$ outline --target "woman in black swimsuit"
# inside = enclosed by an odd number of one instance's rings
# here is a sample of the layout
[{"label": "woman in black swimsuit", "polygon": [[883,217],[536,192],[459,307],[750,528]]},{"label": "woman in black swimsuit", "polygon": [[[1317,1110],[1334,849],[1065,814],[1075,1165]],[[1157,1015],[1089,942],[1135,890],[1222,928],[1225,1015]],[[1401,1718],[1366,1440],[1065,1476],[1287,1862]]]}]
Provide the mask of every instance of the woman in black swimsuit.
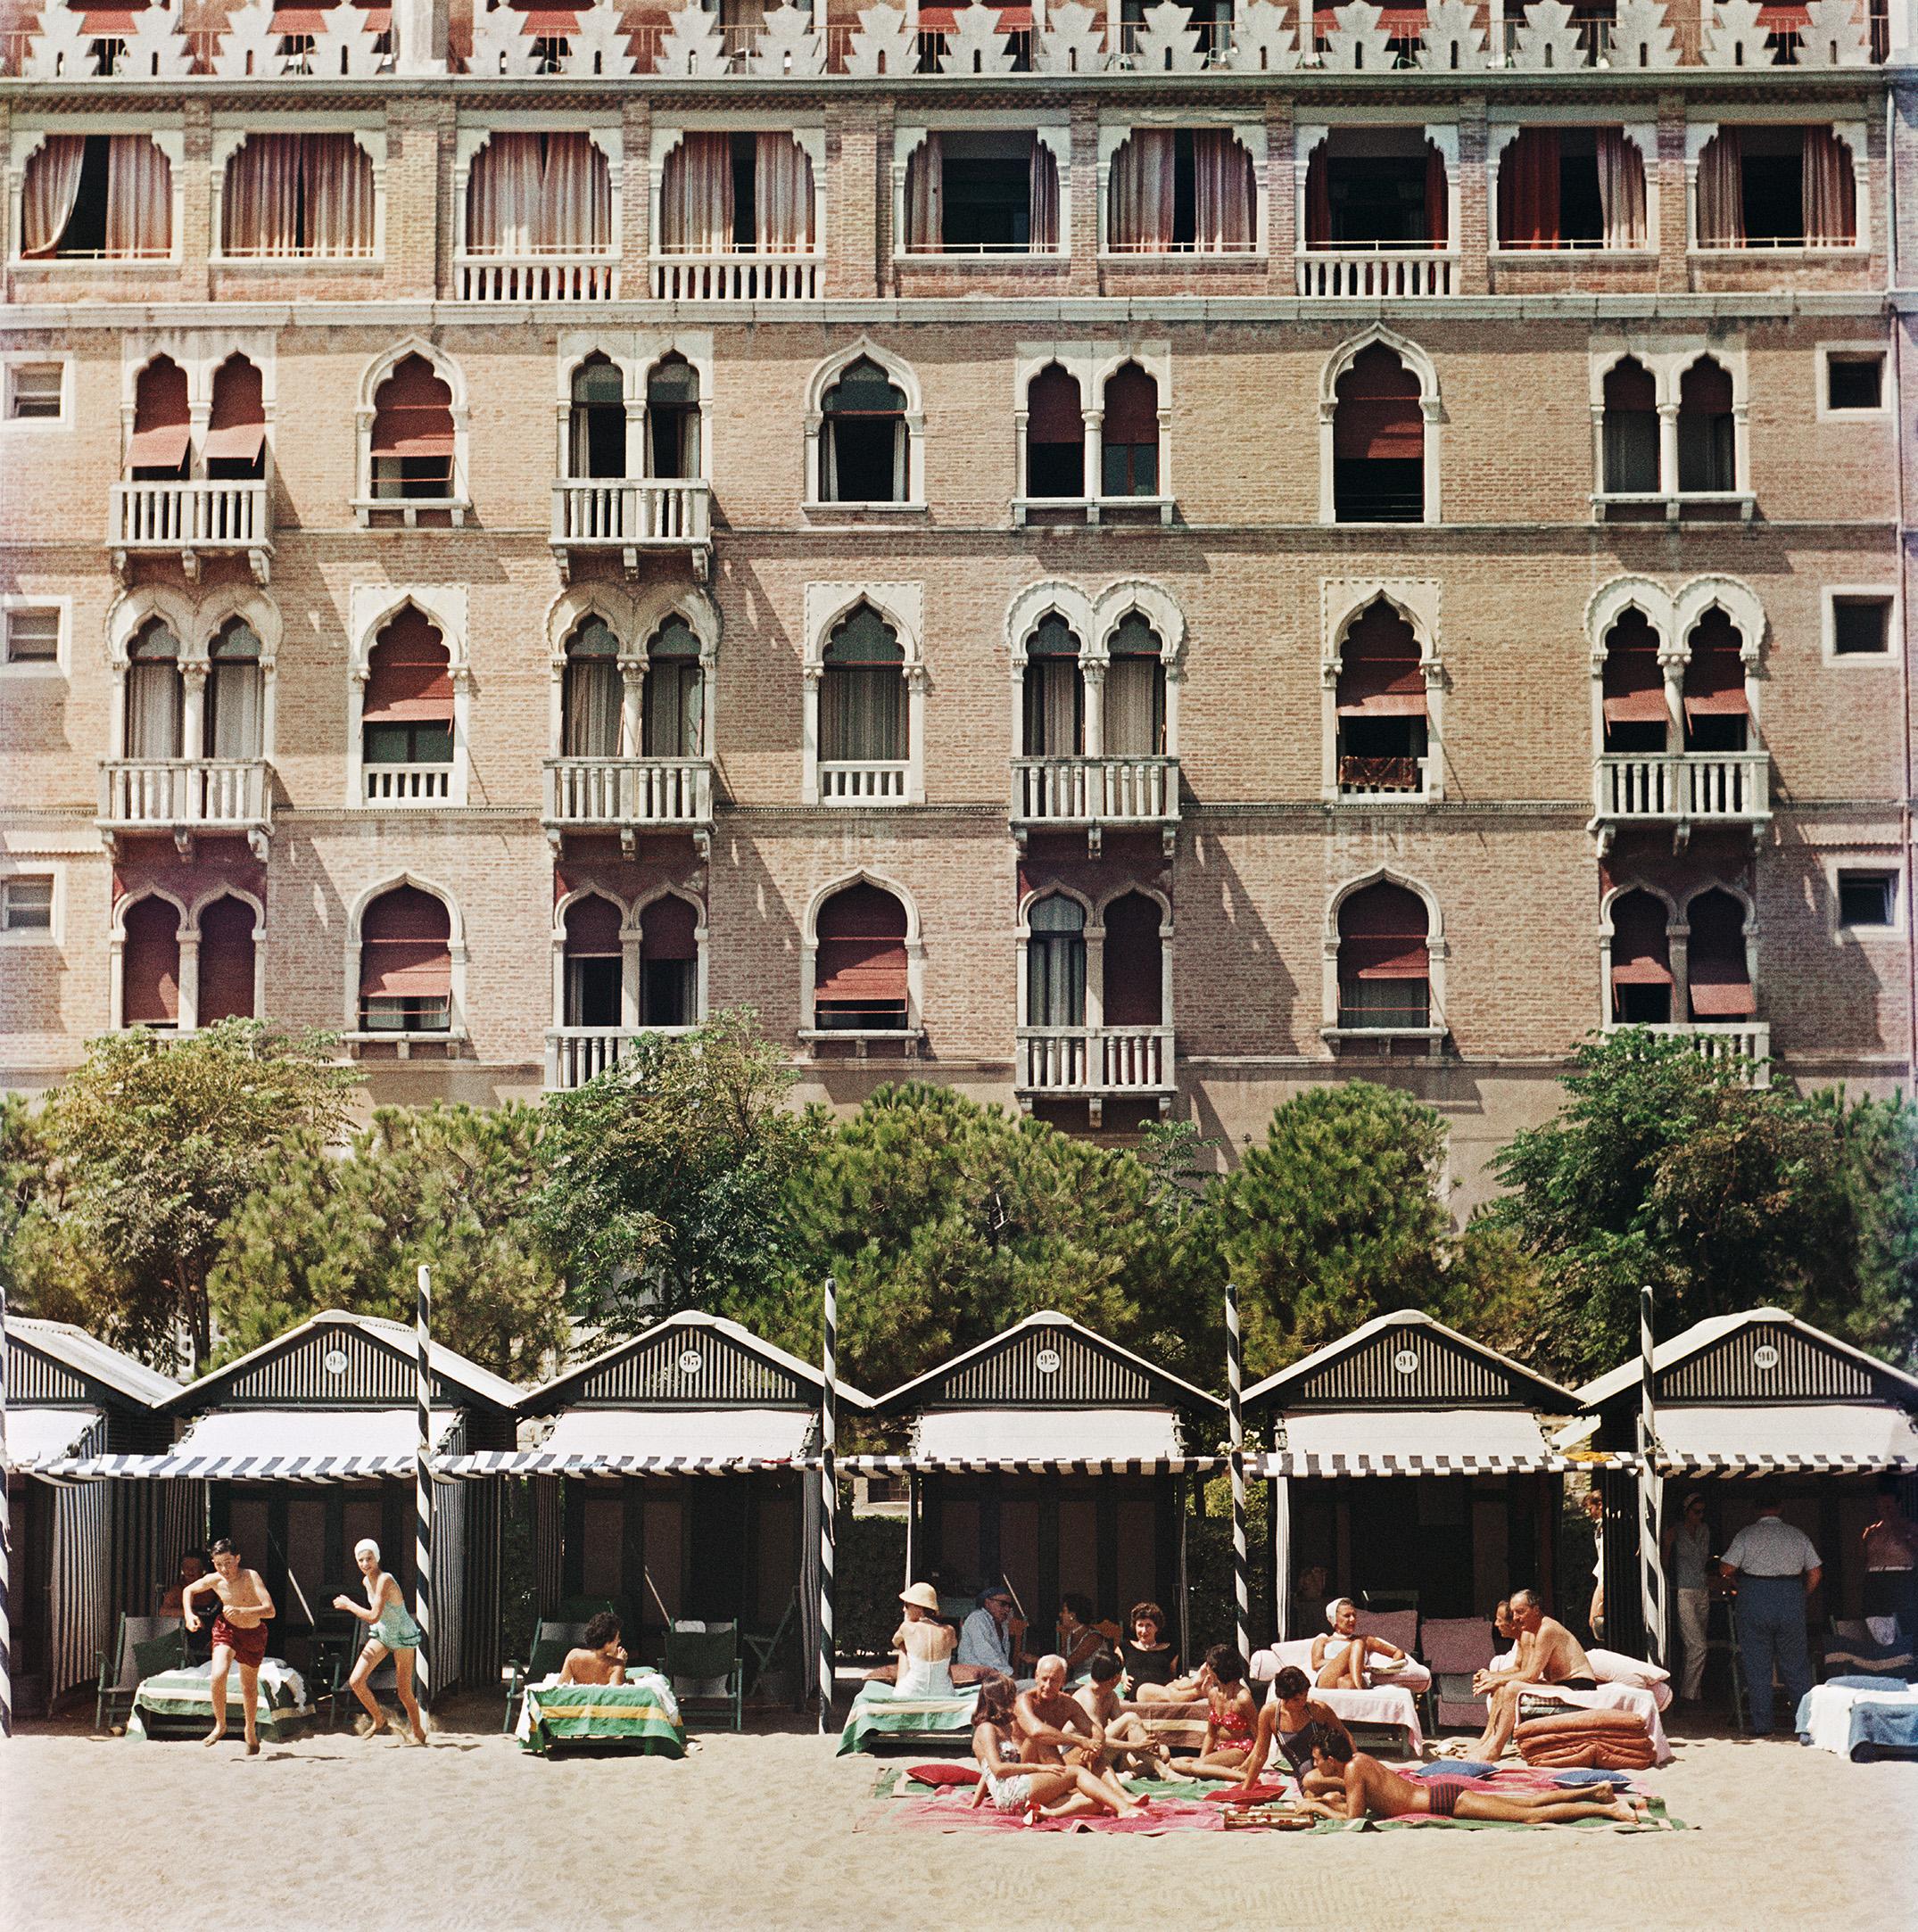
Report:
[{"label": "woman in black swimsuit", "polygon": [[1258,1714],[1256,1733],[1240,1781],[1241,1789],[1249,1789],[1258,1783],[1275,1745],[1308,1796],[1332,1790],[1335,1780],[1313,1784],[1312,1748],[1316,1737],[1330,1735],[1343,1739],[1348,1751],[1353,1748],[1348,1730],[1328,1705],[1310,1697],[1311,1686],[1304,1672],[1292,1665],[1279,1671]]},{"label": "woman in black swimsuit", "polygon": [[1192,1701],[1199,1696],[1195,1682],[1178,1678],[1178,1653],[1162,1637],[1166,1616],[1156,1603],[1144,1602],[1135,1606],[1128,1621],[1133,1636],[1121,1641],[1120,1651],[1125,1672],[1126,1693],[1131,1701],[1143,1705]]}]

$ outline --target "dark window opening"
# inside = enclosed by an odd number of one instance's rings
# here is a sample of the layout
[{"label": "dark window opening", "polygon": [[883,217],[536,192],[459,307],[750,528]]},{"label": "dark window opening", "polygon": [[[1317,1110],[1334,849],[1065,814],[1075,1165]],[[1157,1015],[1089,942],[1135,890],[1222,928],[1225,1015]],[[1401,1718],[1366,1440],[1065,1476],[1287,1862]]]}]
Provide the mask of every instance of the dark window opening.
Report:
[{"label": "dark window opening", "polygon": [[1028,388],[1026,495],[1029,498],[1077,499],[1084,494],[1085,426],[1078,380],[1054,363],[1034,377]]},{"label": "dark window opening", "polygon": [[1832,411],[1878,411],[1883,405],[1884,356],[1876,353],[1866,355],[1831,355],[1827,361],[1827,408]]},{"label": "dark window opening", "polygon": [[1835,656],[1882,656],[1889,653],[1891,602],[1888,597],[1836,597],[1832,606],[1832,648]]},{"label": "dark window opening", "polygon": [[1660,487],[1660,425],[1654,378],[1638,361],[1628,358],[1608,372],[1604,384],[1603,438],[1606,492],[1615,494],[1656,494]]},{"label": "dark window opening", "polygon": [[1335,519],[1339,522],[1420,522],[1424,516],[1424,423],[1418,379],[1391,350],[1376,343],[1363,351],[1337,381],[1334,434]]},{"label": "dark window opening", "polygon": [[1682,376],[1678,423],[1679,490],[1681,493],[1731,492],[1737,488],[1735,417],[1731,377],[1718,363],[1707,357],[1691,365]]},{"label": "dark window opening", "polygon": [[1104,388],[1102,436],[1102,494],[1107,497],[1156,497],[1160,491],[1158,398],[1156,382],[1139,364],[1128,362],[1109,378]]},{"label": "dark window opening", "polygon": [[1672,987],[1668,984],[1627,984],[1614,987],[1615,1016],[1620,1024],[1629,1026],[1666,1026],[1671,1023]]},{"label": "dark window opening", "polygon": [[52,252],[60,256],[99,256],[107,253],[107,222],[109,187],[109,136],[86,136],[79,178],[71,211]]},{"label": "dark window opening", "polygon": [[823,400],[821,441],[821,500],[844,502],[907,501],[907,433],[905,395],[873,361],[862,358],[847,369]]},{"label": "dark window opening", "polygon": [[[1434,227],[1429,175],[1436,156],[1428,154],[1396,156],[1317,155],[1312,165],[1323,172],[1325,206],[1321,211],[1309,207],[1309,223],[1316,227],[1315,214],[1327,221],[1326,240],[1312,236],[1308,245],[1355,246],[1387,244],[1436,247],[1445,245],[1443,227]],[[1315,198],[1309,183],[1309,203]]]},{"label": "dark window opening", "polygon": [[568,956],[566,962],[566,1026],[575,1028],[612,1028],[622,1024],[622,960],[618,954],[604,955]]},{"label": "dark window opening", "polygon": [[1804,241],[1803,194],[1804,164],[1801,153],[1754,153],[1753,129],[1740,129],[1743,148],[1740,174],[1744,227],[1748,241],[1792,243]]},{"label": "dark window opening", "polygon": [[659,479],[689,480],[699,477],[701,466],[699,394],[698,373],[681,357],[674,353],[654,367],[648,376],[647,417],[651,475]]},{"label": "dark window opening", "polygon": [[1427,911],[1423,901],[1408,888],[1383,881],[1352,895],[1339,908],[1339,1025],[1343,1028],[1386,1032],[1426,1028],[1431,1023]]},{"label": "dark window opening", "polygon": [[902,902],[883,888],[863,881],[834,895],[818,912],[814,982],[814,1027],[822,1030],[905,1030],[909,1021],[909,999],[906,911]]},{"label": "dark window opening", "polygon": [[966,153],[967,144],[1004,144],[996,137],[969,137],[949,133],[941,138],[943,210],[940,246],[947,252],[1028,252],[1030,245],[1032,145],[1028,136],[1013,136],[1017,153]]},{"label": "dark window opening", "polygon": [[642,962],[641,989],[641,1025],[651,1028],[676,1028],[694,1025],[697,961],[671,959],[647,959]]},{"label": "dark window opening", "polygon": [[1841,926],[1887,929],[1894,925],[1897,894],[1896,874],[1887,871],[1841,871],[1838,877],[1839,916]]},{"label": "dark window opening", "polygon": [[1422,764],[1428,747],[1428,721],[1423,717],[1342,718],[1339,728],[1338,761],[1340,787],[1357,790],[1417,791],[1422,784]]},{"label": "dark window opening", "polygon": [[622,370],[603,357],[593,356],[575,370],[572,382],[571,470],[575,478],[621,479],[626,475],[626,418]]}]

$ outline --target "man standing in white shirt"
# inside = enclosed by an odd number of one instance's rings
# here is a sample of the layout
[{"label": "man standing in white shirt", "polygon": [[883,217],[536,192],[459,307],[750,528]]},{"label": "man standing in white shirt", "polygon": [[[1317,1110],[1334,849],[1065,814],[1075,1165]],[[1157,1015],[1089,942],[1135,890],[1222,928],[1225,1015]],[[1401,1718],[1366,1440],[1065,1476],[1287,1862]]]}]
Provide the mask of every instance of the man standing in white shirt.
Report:
[{"label": "man standing in white shirt", "polygon": [[1806,1646],[1806,1602],[1822,1581],[1822,1560],[1807,1537],[1781,1519],[1782,1497],[1776,1484],[1767,1483],[1758,1492],[1757,1519],[1737,1533],[1721,1560],[1721,1573],[1737,1586],[1736,1624],[1739,1655],[1750,1705],[1750,1729],[1755,1736],[1769,1736],[1773,1721],[1773,1668],[1782,1679],[1794,1723],[1798,1707],[1814,1682]]}]

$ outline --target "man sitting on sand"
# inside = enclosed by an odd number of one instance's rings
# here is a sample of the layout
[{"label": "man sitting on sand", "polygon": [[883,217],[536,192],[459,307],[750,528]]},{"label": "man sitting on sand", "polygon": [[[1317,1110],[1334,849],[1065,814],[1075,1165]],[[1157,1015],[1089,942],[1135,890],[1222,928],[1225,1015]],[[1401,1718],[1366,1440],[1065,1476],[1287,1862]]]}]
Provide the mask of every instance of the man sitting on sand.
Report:
[{"label": "man sitting on sand", "polygon": [[1529,1687],[1543,1684],[1577,1690],[1595,1690],[1599,1682],[1583,1648],[1563,1624],[1544,1614],[1537,1591],[1527,1588],[1513,1593],[1509,1603],[1518,1634],[1516,1659],[1509,1670],[1480,1670],[1473,1678],[1473,1694],[1489,1697],[1487,1725],[1477,1743],[1454,1754],[1476,1761],[1496,1763],[1511,1739],[1517,1723],[1521,1697]]},{"label": "man sitting on sand", "polygon": [[1313,1740],[1314,1771],[1319,1783],[1327,1787],[1335,1779],[1341,1788],[1326,1796],[1305,1796],[1302,1809],[1335,1821],[1424,1815],[1467,1821],[1526,1823],[1569,1823],[1593,1818],[1608,1818],[1625,1825],[1643,1821],[1645,1803],[1621,1798],[1605,1801],[1570,1798],[1558,1790],[1511,1790],[1494,1793],[1465,1778],[1435,1776],[1410,1779],[1391,1771],[1368,1754],[1352,1751],[1348,1740],[1323,1730]]},{"label": "man sitting on sand", "polygon": [[1087,1664],[1087,1680],[1075,1694],[1076,1700],[1103,1732],[1104,1746],[1102,1763],[1105,1769],[1116,1771],[1122,1769],[1138,1775],[1162,1777],[1170,1776],[1168,1754],[1153,1739],[1143,1718],[1125,1707],[1118,1692],[1122,1670],[1119,1658],[1107,1649],[1093,1654]]},{"label": "man sitting on sand", "polygon": [[604,1610],[595,1614],[586,1624],[582,1647],[569,1650],[560,1673],[558,1683],[600,1686],[621,1685],[626,1681],[627,1654],[623,1646],[621,1622],[615,1614]]},{"label": "man sitting on sand", "polygon": [[1092,1767],[1097,1765],[1106,1746],[1103,1728],[1078,1701],[1064,1693],[1066,1665],[1063,1657],[1053,1653],[1037,1661],[1033,1687],[1019,1694],[1013,1706],[1013,1730],[1020,1741],[1021,1756],[1025,1763],[1056,1764],[1069,1760]]},{"label": "man sitting on sand", "polygon": [[193,1609],[195,1599],[205,1593],[217,1595],[221,1607],[213,1622],[211,1692],[212,1728],[203,1743],[214,1746],[226,1735],[228,1670],[235,1659],[239,1663],[246,1755],[258,1754],[257,1716],[258,1675],[268,1651],[265,1622],[276,1615],[275,1606],[259,1573],[243,1568],[232,1541],[222,1538],[211,1546],[213,1573],[185,1583],[181,1595],[182,1615],[188,1632],[198,1631],[201,1621]]}]

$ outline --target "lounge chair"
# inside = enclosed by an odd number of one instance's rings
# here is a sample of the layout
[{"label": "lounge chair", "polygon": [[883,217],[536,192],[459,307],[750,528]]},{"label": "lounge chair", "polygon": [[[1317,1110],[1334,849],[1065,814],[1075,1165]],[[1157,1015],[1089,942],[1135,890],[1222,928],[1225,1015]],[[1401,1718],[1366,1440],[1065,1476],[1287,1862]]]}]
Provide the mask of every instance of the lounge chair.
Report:
[{"label": "lounge chair", "polygon": [[[176,1639],[171,1635],[132,1647],[138,1682],[126,1727],[128,1738],[194,1738],[203,1734],[211,1721],[211,1664],[185,1657]],[[269,1655],[259,1672],[256,1715],[262,1736],[283,1739],[311,1716],[305,1679],[279,1658]],[[229,1670],[227,1686],[228,1728],[237,1732],[241,1694],[240,1672]]]},{"label": "lounge chair", "polygon": [[507,1667],[508,1688],[502,1732],[512,1735],[517,1724],[526,1687],[562,1670],[567,1653],[583,1643],[585,1623],[540,1619],[527,1659],[508,1661]]},{"label": "lounge chair", "polygon": [[[741,1639],[753,1661],[751,1679],[746,1686],[747,1694],[754,1692],[773,1665],[790,1631],[797,1633],[799,1628],[799,1592],[797,1585],[789,1598],[779,1622],[770,1634],[748,1631],[741,1632]],[[795,1659],[795,1681],[803,1682],[803,1672]],[[803,1708],[803,1691],[795,1697],[794,1708]]]},{"label": "lounge chair", "polygon": [[730,1713],[732,1728],[737,1732],[743,1728],[743,1672],[737,1622],[695,1624],[676,1622],[666,1632],[664,1673],[670,1681],[682,1714],[696,1706]]},{"label": "lounge chair", "polygon": [[1490,1667],[1494,1653],[1492,1633],[1488,1621],[1483,1618],[1427,1619],[1421,1627],[1420,1642],[1422,1655],[1434,1678],[1433,1688],[1426,1695],[1432,1727],[1484,1727],[1487,1715],[1487,1701],[1471,1691],[1472,1678],[1477,1671]]},{"label": "lounge chair", "polygon": [[[1376,1678],[1373,1688],[1364,1691],[1313,1689],[1312,1696],[1325,1702],[1357,1736],[1377,1738],[1386,1749],[1408,1756],[1419,1756],[1424,1742],[1416,1698],[1430,1687],[1431,1672],[1413,1658],[1399,1672]],[[1311,1639],[1299,1639],[1257,1652],[1250,1663],[1253,1677],[1270,1680],[1286,1665],[1296,1666],[1311,1678]]]},{"label": "lounge chair", "polygon": [[111,1650],[99,1653],[99,1675],[96,1692],[95,1730],[103,1732],[123,1724],[130,1710],[141,1674],[136,1660],[135,1647],[173,1637],[176,1655],[153,1667],[156,1670],[188,1662],[186,1634],[179,1615],[120,1614]]}]

